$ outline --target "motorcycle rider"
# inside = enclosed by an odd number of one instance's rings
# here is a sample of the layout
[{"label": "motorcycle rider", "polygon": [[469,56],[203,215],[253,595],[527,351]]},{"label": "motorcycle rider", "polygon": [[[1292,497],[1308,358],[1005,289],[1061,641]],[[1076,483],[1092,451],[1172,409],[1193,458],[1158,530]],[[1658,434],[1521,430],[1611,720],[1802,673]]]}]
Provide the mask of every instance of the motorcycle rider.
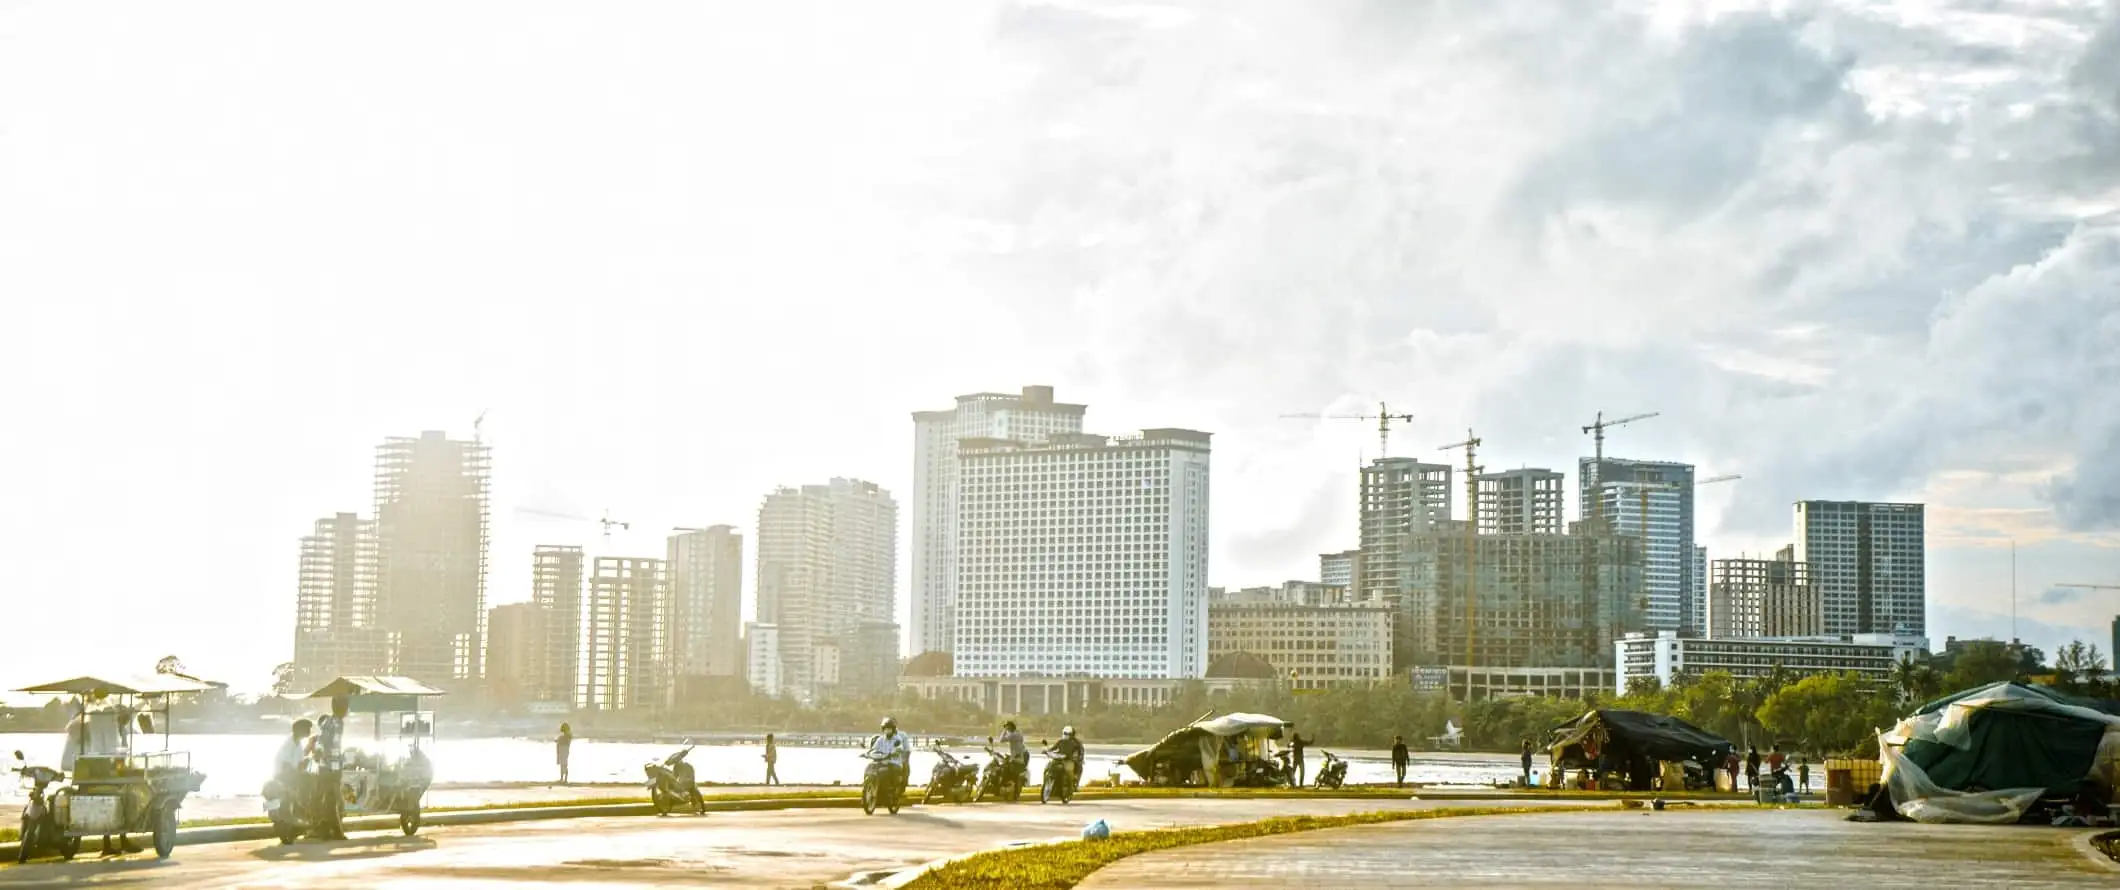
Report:
[{"label": "motorcycle rider", "polygon": [[1071,725],[1063,728],[1060,740],[1045,750],[1046,755],[1061,760],[1069,765],[1071,772],[1071,782],[1074,787],[1078,787],[1083,772],[1085,753],[1083,746],[1076,737],[1075,730]]},{"label": "motorcycle rider", "polygon": [[892,767],[891,773],[896,794],[902,795],[908,782],[909,770],[909,761],[912,745],[909,736],[899,730],[894,718],[886,716],[880,726],[880,733],[872,742],[870,755],[881,755],[876,758]]},{"label": "motorcycle rider", "polygon": [[1030,756],[1024,734],[1020,732],[1015,722],[1011,720],[1004,722],[1000,741],[1008,745],[1007,753],[1012,763],[1016,766],[1021,784],[1029,784],[1028,765]]}]

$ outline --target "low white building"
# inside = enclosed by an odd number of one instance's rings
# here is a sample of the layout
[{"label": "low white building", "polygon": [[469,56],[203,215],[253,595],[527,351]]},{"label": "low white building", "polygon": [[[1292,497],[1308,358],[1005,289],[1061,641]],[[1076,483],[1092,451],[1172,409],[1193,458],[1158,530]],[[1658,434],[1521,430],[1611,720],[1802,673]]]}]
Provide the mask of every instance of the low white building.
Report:
[{"label": "low white building", "polygon": [[1669,630],[1652,635],[1636,633],[1615,642],[1614,690],[1622,694],[1635,677],[1653,677],[1662,685],[1669,685],[1675,677],[1695,677],[1711,671],[1724,671],[1741,680],[1768,675],[1777,664],[1796,677],[1853,671],[1880,681],[1889,680],[1895,665],[1904,658],[1927,656],[1928,639],[1917,636],[1884,634],[1738,639],[1683,638]]},{"label": "low white building", "polygon": [[746,664],[748,681],[753,692],[778,698],[782,691],[780,668],[780,638],[778,625],[752,622],[745,625]]},{"label": "low white building", "polygon": [[1108,707],[1159,708],[1177,700],[1187,684],[1195,684],[1210,697],[1228,694],[1238,688],[1272,686],[1279,681],[1220,678],[1203,680],[1185,679],[1101,679],[1097,678],[1020,676],[1003,678],[948,677],[905,677],[898,680],[898,688],[924,699],[939,699],[966,702],[998,715],[1026,716],[1085,713],[1095,704]]}]

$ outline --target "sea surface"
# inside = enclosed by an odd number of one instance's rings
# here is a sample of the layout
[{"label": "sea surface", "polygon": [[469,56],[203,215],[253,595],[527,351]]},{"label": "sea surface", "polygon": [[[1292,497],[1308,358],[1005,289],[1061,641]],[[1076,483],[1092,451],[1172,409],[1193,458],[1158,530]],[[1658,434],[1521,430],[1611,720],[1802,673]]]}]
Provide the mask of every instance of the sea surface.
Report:
[{"label": "sea surface", "polygon": [[[558,780],[552,740],[507,737],[449,739],[445,734],[428,749],[440,784],[540,783]],[[262,734],[179,734],[171,737],[170,748],[190,753],[193,768],[206,774],[202,798],[256,796],[269,775],[282,736]],[[641,782],[644,762],[660,759],[678,748],[674,745],[577,739],[572,746],[571,778],[576,784]],[[1512,754],[1415,754],[1407,780],[1423,784],[1488,784],[1515,778],[1519,764]],[[864,764],[857,749],[781,746],[777,776],[785,784],[859,784]],[[764,777],[761,747],[747,744],[702,744],[688,756],[701,781],[722,784],[758,784]],[[22,750],[29,763],[56,766],[65,740],[61,733],[0,734],[0,759],[12,770],[12,752]],[[1393,780],[1386,752],[1343,750],[1326,747],[1313,749],[1307,760],[1312,772],[1324,761],[1317,751],[1329,750],[1349,760],[1348,783],[1381,783]],[[1089,745],[1086,778],[1099,780],[1115,772],[1128,780],[1138,779],[1117,760],[1145,746]],[[911,763],[915,783],[922,782],[937,761],[933,751],[919,750]],[[18,782],[0,781],[0,802],[19,802],[23,795]],[[952,754],[983,764],[986,755],[977,747],[950,747]],[[363,739],[349,726],[348,746],[363,747]],[[156,737],[140,750],[160,750],[161,736]],[[1042,769],[1042,758],[1037,758],[1032,769]]]}]

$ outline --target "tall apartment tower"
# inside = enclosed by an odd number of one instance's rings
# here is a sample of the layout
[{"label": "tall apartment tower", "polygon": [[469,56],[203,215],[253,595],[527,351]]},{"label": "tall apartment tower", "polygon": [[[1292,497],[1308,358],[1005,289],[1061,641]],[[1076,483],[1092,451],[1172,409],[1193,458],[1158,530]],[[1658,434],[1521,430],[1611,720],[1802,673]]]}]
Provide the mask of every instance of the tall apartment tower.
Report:
[{"label": "tall apartment tower", "polygon": [[382,673],[387,657],[385,639],[377,623],[375,524],[352,513],[340,513],[316,521],[312,534],[301,538],[294,649],[296,688],[305,692],[322,686],[338,676]]},{"label": "tall apartment tower", "polygon": [[1150,429],[1130,438],[1064,433],[1034,444],[1010,439],[963,440],[958,447],[958,599],[954,670],[958,676],[1077,675],[1106,678],[1173,679],[1203,677],[1206,669],[1210,433],[1180,429]]},{"label": "tall apartment tower", "polygon": [[827,484],[780,488],[767,496],[759,511],[757,538],[757,617],[760,624],[775,625],[780,667],[779,683],[783,694],[812,703],[835,686],[840,646],[867,622],[894,622],[895,612],[897,504],[887,491],[873,483],[840,477]]},{"label": "tall apartment tower", "polygon": [[911,511],[911,654],[953,650],[955,585],[957,581],[957,442],[968,438],[1034,441],[1058,434],[1081,432],[1086,405],[1057,403],[1051,386],[1024,386],[1019,394],[981,393],[958,396],[952,409],[915,412],[915,461]]},{"label": "tall apartment tower", "polygon": [[1320,566],[1319,580],[1321,584],[1343,588],[1346,592],[1344,598],[1350,600],[1357,599],[1360,587],[1358,583],[1360,549],[1340,552],[1319,554]]},{"label": "tall apartment tower", "polygon": [[1705,633],[1711,639],[1732,639],[1818,635],[1824,633],[1822,605],[1818,591],[1812,583],[1809,564],[1796,560],[1794,546],[1784,548],[1772,559],[1720,559],[1713,561]]},{"label": "tall apartment tower", "polygon": [[1695,586],[1694,467],[1683,463],[1606,458],[1601,463],[1591,457],[1580,460],[1579,489],[1583,517],[1604,517],[1618,535],[1642,537],[1645,554],[1644,588],[1648,604],[1646,619],[1649,631],[1677,631],[1683,635],[1699,633],[1693,616],[1705,614],[1705,605],[1696,603],[1702,594]]},{"label": "tall apartment tower", "polygon": [[544,675],[544,641],[548,613],[532,601],[502,605],[489,610],[486,663],[487,690],[494,700],[509,705],[519,705],[532,700]]},{"label": "tall apartment tower", "polygon": [[1359,488],[1359,524],[1361,557],[1356,567],[1355,600],[1365,602],[1385,602],[1405,587],[1400,569],[1406,536],[1450,521],[1452,506],[1452,469],[1449,465],[1424,463],[1412,458],[1379,458],[1361,470]]},{"label": "tall apartment tower", "polygon": [[585,569],[584,554],[581,546],[539,545],[533,551],[531,602],[546,613],[542,630],[543,654],[539,662],[540,676],[531,693],[536,701],[571,705],[580,700],[581,674],[582,602]]},{"label": "tall apartment tower", "polygon": [[777,698],[783,693],[779,673],[781,665],[778,628],[770,624],[751,623],[746,625],[744,642],[747,659],[746,677],[752,691],[760,695]]},{"label": "tall apartment tower", "polygon": [[482,443],[450,439],[440,431],[425,431],[417,437],[390,437],[377,447],[374,479],[379,621],[390,640],[392,672],[441,687],[483,675],[490,449]]},{"label": "tall apartment tower", "polygon": [[1690,561],[1691,587],[1696,593],[1689,603],[1689,613],[1686,617],[1683,626],[1693,633],[1704,636],[1708,635],[1709,622],[1707,616],[1710,594],[1707,548],[1696,544]]},{"label": "tall apartment tower", "polygon": [[575,704],[579,708],[593,710],[662,707],[666,702],[664,647],[666,639],[667,563],[659,558],[595,557],[583,611],[582,660],[586,675]]},{"label": "tall apartment tower", "polygon": [[1566,500],[1564,474],[1543,468],[1525,468],[1478,475],[1477,527],[1480,534],[1562,534],[1566,528],[1564,513]]},{"label": "tall apartment tower", "polygon": [[1898,633],[1902,628],[1911,635],[1926,636],[1925,567],[1925,510],[1922,504],[1808,500],[1795,504],[1795,559],[1810,564],[1810,576],[1822,599],[1825,634]]},{"label": "tall apartment tower", "polygon": [[675,677],[741,676],[745,655],[741,648],[742,535],[726,524],[698,529],[691,529],[667,538],[667,555],[671,598],[668,627],[670,637],[667,648]]}]

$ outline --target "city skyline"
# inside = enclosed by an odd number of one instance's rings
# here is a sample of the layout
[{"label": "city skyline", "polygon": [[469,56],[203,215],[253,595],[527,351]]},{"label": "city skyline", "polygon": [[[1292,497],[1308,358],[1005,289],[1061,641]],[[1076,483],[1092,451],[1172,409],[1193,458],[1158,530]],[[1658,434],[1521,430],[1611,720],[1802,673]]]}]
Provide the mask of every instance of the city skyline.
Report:
[{"label": "city skyline", "polygon": [[[255,3],[108,12],[70,3],[9,11],[0,81],[39,85],[0,97],[0,286],[21,336],[0,357],[15,434],[0,441],[0,557],[12,591],[85,598],[132,616],[90,654],[54,634],[24,634],[0,655],[5,677],[180,656],[197,670],[255,690],[290,643],[300,539],[320,517],[368,504],[375,437],[437,428],[496,447],[487,606],[527,597],[530,548],[546,542],[655,558],[667,527],[742,523],[770,487],[841,474],[912,492],[906,415],[956,393],[1049,383],[1111,431],[1170,425],[1216,433],[1210,583],[1238,587],[1313,574],[1315,555],[1354,547],[1354,468],[1377,454],[1373,423],[1281,420],[1282,414],[1407,410],[1388,453],[1455,464],[1438,446],[1477,431],[1487,469],[1573,466],[1597,415],[1662,414],[1611,432],[1606,455],[1682,462],[1744,480],[1701,489],[1697,530],[1715,559],[1786,546],[1790,505],[1806,498],[1927,504],[1929,635],[2104,640],[2120,601],[2057,583],[2120,581],[2120,347],[2120,217],[2116,18],[2107,8],[1905,15],[1874,4],[1627,6],[1587,20],[1553,4],[949,5],[834,8],[827,28],[803,6],[644,4],[630,14],[541,13],[472,2],[406,27]],[[596,524],[522,518],[518,508],[631,521],[605,548]],[[1553,60],[1626,59],[1558,79]],[[333,41],[285,40],[288,30],[330,29]]]}]

